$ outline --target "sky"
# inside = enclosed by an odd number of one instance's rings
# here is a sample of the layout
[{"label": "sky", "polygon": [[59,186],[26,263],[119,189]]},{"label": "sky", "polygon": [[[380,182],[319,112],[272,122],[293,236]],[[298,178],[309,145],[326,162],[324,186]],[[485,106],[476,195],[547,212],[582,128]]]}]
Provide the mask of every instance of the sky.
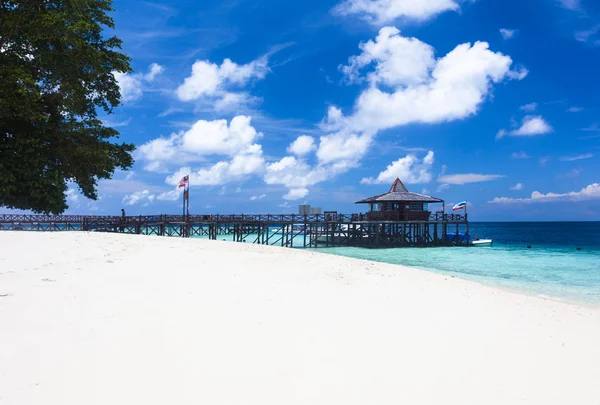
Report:
[{"label": "sky", "polygon": [[465,200],[472,221],[600,220],[600,179],[598,174],[600,151],[600,3],[589,0],[301,0],[146,1],[114,0],[115,35],[124,40],[123,50],[132,58],[133,73],[114,72],[121,88],[122,102],[113,115],[100,117],[121,132],[121,141],[136,143],[135,164],[129,172],[116,171],[114,178],[99,183],[100,201],[86,200],[72,184],[68,193],[69,212],[117,216],[123,207],[129,215],[181,212],[182,194],[177,185],[182,176],[190,174],[190,213],[295,213],[301,203],[348,214],[366,210],[354,201],[386,192],[398,176],[410,190],[444,199],[447,206]]}]

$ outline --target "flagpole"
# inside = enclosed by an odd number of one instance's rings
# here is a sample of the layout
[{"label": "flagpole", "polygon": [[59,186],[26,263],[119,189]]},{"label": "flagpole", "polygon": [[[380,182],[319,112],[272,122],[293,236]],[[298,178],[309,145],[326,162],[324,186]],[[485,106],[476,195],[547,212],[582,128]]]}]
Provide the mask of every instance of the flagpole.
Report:
[{"label": "flagpole", "polygon": [[182,215],[185,216],[185,212],[186,196],[186,189],[184,184],[183,200]]},{"label": "flagpole", "polygon": [[187,192],[187,215],[189,219],[189,193],[190,187],[191,175],[188,179]]}]

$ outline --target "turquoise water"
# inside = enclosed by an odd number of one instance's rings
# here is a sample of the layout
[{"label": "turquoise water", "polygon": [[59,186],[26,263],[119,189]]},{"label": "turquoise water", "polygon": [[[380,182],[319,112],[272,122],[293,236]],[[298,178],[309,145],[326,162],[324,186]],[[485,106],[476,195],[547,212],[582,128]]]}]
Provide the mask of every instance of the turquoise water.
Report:
[{"label": "turquoise water", "polygon": [[[315,250],[320,252],[414,267],[438,273],[454,276],[530,294],[594,305],[600,305],[600,222],[576,223],[562,223],[471,223],[471,234],[482,238],[490,238],[495,241],[492,247],[409,248],[385,249],[339,248],[320,248]],[[248,236],[245,243],[252,243],[256,237]],[[219,239],[232,240],[231,235],[222,235]],[[294,241],[302,244],[301,237]]]},{"label": "turquoise water", "polygon": [[318,250],[326,253],[415,267],[467,279],[531,294],[594,305],[600,305],[600,223],[471,223],[471,233],[482,238],[490,238],[494,240],[493,247],[431,248],[426,249],[412,248],[373,250],[354,248],[331,248]]}]

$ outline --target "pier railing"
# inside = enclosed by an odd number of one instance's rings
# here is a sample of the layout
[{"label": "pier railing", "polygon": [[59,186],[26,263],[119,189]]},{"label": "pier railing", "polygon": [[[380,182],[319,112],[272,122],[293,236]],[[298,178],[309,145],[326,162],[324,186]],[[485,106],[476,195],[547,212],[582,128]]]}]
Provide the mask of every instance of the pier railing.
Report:
[{"label": "pier railing", "polygon": [[66,231],[84,231],[107,232],[175,237],[204,237],[214,240],[226,238],[238,242],[246,242],[280,246],[309,248],[338,246],[377,247],[422,247],[460,245],[468,244],[468,239],[459,240],[449,239],[448,234],[457,234],[464,228],[463,234],[468,234],[469,226],[466,215],[454,214],[444,214],[439,212],[430,214],[429,219],[401,221],[390,219],[375,220],[364,214],[339,214],[335,213],[308,215],[291,214],[171,215],[118,216],[74,215],[42,215],[0,214],[0,230],[36,231],[41,232]]},{"label": "pier railing", "polygon": [[[29,223],[62,224],[68,223],[75,224],[85,224],[112,223],[117,224],[143,222],[148,223],[168,222],[175,223],[181,222],[204,223],[231,223],[240,222],[249,223],[253,222],[260,223],[310,223],[333,222],[384,222],[382,221],[369,221],[366,214],[317,214],[311,215],[289,214],[243,214],[189,215],[157,215],[125,216],[67,215],[37,215],[15,214],[0,214],[0,223]],[[439,212],[432,212],[427,221],[434,222],[467,222],[467,214],[447,214]]]}]

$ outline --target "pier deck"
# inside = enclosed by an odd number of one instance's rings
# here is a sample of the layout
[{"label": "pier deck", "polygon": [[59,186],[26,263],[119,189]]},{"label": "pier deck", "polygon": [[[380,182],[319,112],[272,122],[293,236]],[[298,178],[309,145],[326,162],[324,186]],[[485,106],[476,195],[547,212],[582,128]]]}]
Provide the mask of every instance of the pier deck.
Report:
[{"label": "pier deck", "polygon": [[129,217],[113,216],[62,215],[61,216],[0,214],[0,230],[43,231],[87,231],[123,233],[175,237],[203,237],[213,240],[222,240],[297,248],[341,247],[346,246],[374,248],[455,246],[468,245],[469,222],[466,215],[436,212],[431,214],[428,220],[412,221],[368,220],[366,216],[358,214],[346,215],[211,215],[153,215]]}]

